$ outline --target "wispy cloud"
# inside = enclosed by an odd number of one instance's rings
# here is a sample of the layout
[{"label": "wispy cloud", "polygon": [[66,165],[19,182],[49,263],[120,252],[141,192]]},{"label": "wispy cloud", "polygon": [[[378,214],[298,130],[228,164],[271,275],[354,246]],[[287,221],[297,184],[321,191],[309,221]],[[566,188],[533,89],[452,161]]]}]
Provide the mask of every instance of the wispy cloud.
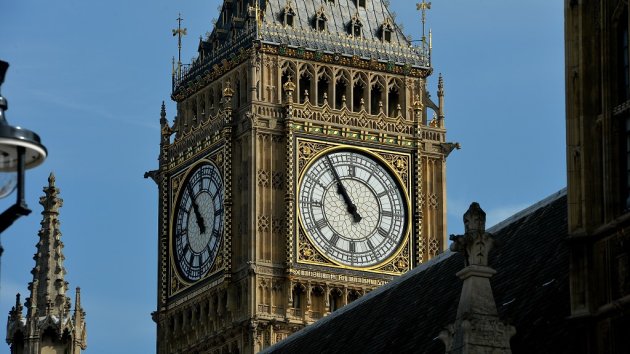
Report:
[{"label": "wispy cloud", "polygon": [[491,227],[504,220],[508,218],[526,208],[531,205],[527,204],[518,204],[514,205],[509,205],[491,209],[486,211],[486,215],[487,223],[486,221],[487,228]]},{"label": "wispy cloud", "polygon": [[159,130],[158,124],[151,124],[145,121],[140,121],[132,117],[121,116],[119,111],[112,110],[108,111],[94,105],[89,105],[71,100],[71,95],[66,95],[62,97],[56,96],[46,91],[27,89],[33,98],[45,103],[55,105],[63,109],[81,113],[81,118],[96,119],[103,119],[119,123],[126,124],[138,127],[147,128],[154,130]]}]

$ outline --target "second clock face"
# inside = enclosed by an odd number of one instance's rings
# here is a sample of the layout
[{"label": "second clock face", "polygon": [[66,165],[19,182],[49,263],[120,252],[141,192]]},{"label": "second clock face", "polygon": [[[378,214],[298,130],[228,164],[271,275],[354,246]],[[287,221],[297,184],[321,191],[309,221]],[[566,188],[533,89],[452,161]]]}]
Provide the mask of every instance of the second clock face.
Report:
[{"label": "second clock face", "polygon": [[365,153],[349,150],[325,154],[312,163],[305,172],[301,180],[298,204],[303,225],[308,236],[325,255],[332,260],[343,265],[360,268],[370,267],[380,264],[393,254],[404,239],[407,221],[407,207],[402,189],[393,174],[373,157]]},{"label": "second clock face", "polygon": [[180,273],[187,281],[196,281],[205,276],[216,259],[223,234],[223,186],[221,174],[217,167],[213,164],[201,164],[190,174],[181,188],[174,221],[173,240],[174,256]]}]

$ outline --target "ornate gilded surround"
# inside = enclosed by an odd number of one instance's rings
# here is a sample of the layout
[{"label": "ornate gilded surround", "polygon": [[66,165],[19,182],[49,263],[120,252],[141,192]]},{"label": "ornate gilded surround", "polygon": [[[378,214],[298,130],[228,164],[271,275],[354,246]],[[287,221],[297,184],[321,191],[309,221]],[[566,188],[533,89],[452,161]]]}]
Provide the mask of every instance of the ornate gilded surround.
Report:
[{"label": "ornate gilded surround", "polygon": [[[195,163],[188,165],[182,167],[169,177],[169,211],[168,264],[169,280],[168,289],[168,296],[172,297],[193,286],[206,282],[220,274],[226,269],[226,256],[225,247],[227,235],[225,227],[223,233],[219,247],[219,251],[214,262],[206,274],[200,279],[194,282],[190,282],[185,279],[179,274],[174,257],[172,244],[173,242],[173,229],[175,204],[181,192],[182,187],[188,175],[195,170],[197,166],[209,162],[214,164],[225,178],[226,173],[225,169],[224,146],[213,147],[210,152],[201,155],[195,159]],[[229,188],[225,183],[223,188]],[[223,220],[225,224],[229,220]]]},{"label": "ornate gilded surround", "polygon": [[371,272],[384,274],[399,275],[411,269],[412,265],[412,239],[411,235],[413,230],[411,219],[413,207],[410,201],[410,192],[414,183],[411,176],[413,158],[411,153],[370,147],[369,149],[361,146],[344,144],[339,142],[325,141],[304,137],[296,137],[296,182],[295,187],[297,196],[300,182],[304,173],[310,164],[324,153],[337,150],[352,150],[364,152],[377,158],[396,178],[401,185],[406,206],[407,216],[404,235],[402,241],[393,254],[384,261],[373,267],[361,268],[342,265],[331,260],[322,253],[313,243],[306,233],[297,206],[294,212],[296,216],[296,230],[294,246],[294,258],[298,264],[322,266],[332,268]]}]

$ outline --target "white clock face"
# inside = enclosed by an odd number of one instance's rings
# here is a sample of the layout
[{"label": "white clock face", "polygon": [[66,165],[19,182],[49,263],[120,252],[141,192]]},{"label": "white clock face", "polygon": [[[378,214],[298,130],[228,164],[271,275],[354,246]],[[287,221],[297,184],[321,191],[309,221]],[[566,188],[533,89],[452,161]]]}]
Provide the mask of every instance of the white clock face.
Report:
[{"label": "white clock face", "polygon": [[343,265],[354,267],[371,267],[381,263],[394,253],[403,240],[407,222],[407,209],[402,190],[393,175],[374,158],[366,154],[351,150],[331,152],[320,157],[310,165],[301,180],[298,204],[303,225],[308,236],[326,257]]},{"label": "white clock face", "polygon": [[214,164],[203,164],[190,175],[182,186],[174,220],[174,255],[180,274],[189,281],[197,281],[206,275],[216,258],[223,235],[223,186],[221,174]]}]

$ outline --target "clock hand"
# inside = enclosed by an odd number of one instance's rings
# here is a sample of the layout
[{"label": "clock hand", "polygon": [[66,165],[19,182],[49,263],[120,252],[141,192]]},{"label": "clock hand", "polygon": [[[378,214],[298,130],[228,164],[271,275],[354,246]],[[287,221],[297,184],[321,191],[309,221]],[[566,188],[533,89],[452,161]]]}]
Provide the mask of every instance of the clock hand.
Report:
[{"label": "clock hand", "polygon": [[196,217],[196,221],[201,233],[205,233],[205,222],[194,197],[192,189],[190,185],[191,184],[187,184],[187,190],[191,199],[192,203],[192,206]]},{"label": "clock hand", "polygon": [[326,155],[326,159],[330,167],[337,182],[337,193],[342,195],[342,197],[347,206],[347,211],[353,216],[354,222],[359,223],[362,218],[358,212],[356,205],[352,201],[348,194],[346,189],[343,185],[339,176],[328,155]]}]

